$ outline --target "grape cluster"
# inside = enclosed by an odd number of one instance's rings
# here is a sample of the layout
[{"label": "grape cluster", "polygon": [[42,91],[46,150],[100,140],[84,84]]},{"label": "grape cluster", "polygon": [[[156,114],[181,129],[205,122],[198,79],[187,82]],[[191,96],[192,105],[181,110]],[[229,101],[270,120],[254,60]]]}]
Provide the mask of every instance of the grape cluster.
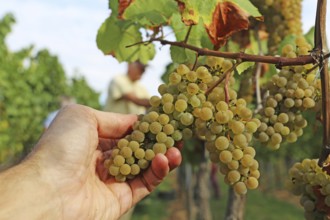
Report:
[{"label": "grape cluster", "polygon": [[303,207],[305,211],[305,219],[309,220],[320,219],[329,219],[330,209],[330,176],[317,164],[318,160],[316,159],[304,159],[303,161],[295,164],[293,166],[289,171],[290,178],[287,183],[287,188],[295,195],[300,197],[300,203]]},{"label": "grape cluster", "polygon": [[[310,66],[296,66],[292,67],[283,67],[280,72],[274,75],[270,81],[266,84],[266,88],[269,94],[265,98],[263,102],[263,107],[260,112],[261,124],[254,136],[262,143],[265,143],[268,147],[275,150],[279,148],[281,143],[285,141],[292,143],[297,141],[297,138],[303,134],[303,128],[307,127],[307,122],[302,113],[304,111],[310,109],[317,110],[320,106],[321,102],[320,101],[320,79],[317,79],[315,72],[310,72],[307,68]],[[295,57],[305,53],[305,48],[309,47],[302,38],[297,38],[296,42],[298,46],[296,51],[291,44],[289,44],[283,47],[282,54],[285,57]]]},{"label": "grape cluster", "polygon": [[225,182],[234,187],[234,191],[239,194],[245,194],[248,189],[255,189],[258,185],[258,179],[260,175],[258,168],[259,168],[259,164],[254,158],[256,154],[255,149],[249,145],[255,132],[260,124],[259,119],[253,119],[251,110],[247,107],[244,99],[233,99],[228,105],[224,100],[219,100],[216,104],[214,109],[212,109],[213,115],[211,119],[205,118],[201,115],[197,117],[196,121],[197,133],[205,137],[205,147],[209,152],[211,161],[215,163],[219,163],[221,173],[225,175]]},{"label": "grape cluster", "polygon": [[[212,162],[219,163],[227,183],[233,186],[236,192],[244,195],[248,190],[257,188],[260,174],[258,170],[259,163],[254,159],[256,152],[250,145],[253,135],[261,124],[260,120],[252,118],[253,112],[247,107],[244,99],[237,99],[237,92],[230,87],[235,83],[235,79],[224,74],[234,66],[231,61],[222,58],[208,57],[205,66],[200,66],[194,71],[182,64],[174,72],[169,75],[169,83],[160,85],[158,89],[161,96],[151,96],[150,101],[151,106],[145,115],[141,115],[138,121],[134,124],[132,133],[119,140],[117,147],[113,150],[110,158],[104,164],[109,170],[110,175],[114,176],[118,182],[133,178],[149,166],[150,162],[157,153],[165,154],[168,148],[174,146],[176,142],[190,138],[194,135],[204,140]],[[225,79],[220,83],[216,83],[221,79]]]},{"label": "grape cluster", "polygon": [[117,181],[124,181],[127,179],[131,179],[149,166],[150,162],[157,153],[165,154],[168,148],[174,146],[176,142],[192,137],[193,133],[191,127],[194,122],[194,118],[191,112],[193,107],[201,105],[205,97],[200,95],[200,85],[191,81],[200,77],[196,72],[192,72],[186,65],[179,65],[176,72],[173,72],[169,77],[170,84],[161,84],[158,89],[162,97],[152,96],[149,101],[151,105],[146,114],[140,116],[138,121],[133,126],[133,131],[124,138],[120,139],[117,145],[117,148],[112,151],[111,156],[106,162],[110,175],[114,176]]},{"label": "grape cluster", "polygon": [[302,0],[265,0],[267,1],[259,0],[251,0],[251,2],[255,4],[263,15],[267,15],[265,18],[265,23],[267,31],[269,34],[268,47],[270,52],[273,53],[277,52],[279,43],[287,36],[290,35],[301,35],[302,33],[301,13],[302,9]]}]

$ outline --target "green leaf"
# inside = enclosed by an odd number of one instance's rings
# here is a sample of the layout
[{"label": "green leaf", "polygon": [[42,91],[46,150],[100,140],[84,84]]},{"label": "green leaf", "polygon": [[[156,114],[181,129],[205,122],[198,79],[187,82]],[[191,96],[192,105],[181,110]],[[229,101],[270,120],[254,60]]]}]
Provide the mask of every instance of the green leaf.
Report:
[{"label": "green leaf", "polygon": [[[205,40],[210,38],[207,37],[203,24],[200,21],[198,24],[191,27],[191,29],[187,43],[194,46],[207,48],[209,46],[211,47],[212,45],[209,40]],[[180,63],[194,63],[196,58],[196,52],[193,51],[188,49],[172,49],[176,47],[171,47],[171,55],[173,62]],[[178,41],[184,41],[188,32],[190,27],[186,26],[181,20],[181,16],[177,13],[172,15],[171,22],[171,26],[175,34],[177,42]],[[202,44],[203,41],[203,46]]]},{"label": "green leaf", "polygon": [[254,62],[245,62],[241,63],[240,65],[238,65],[236,69],[239,75],[240,75],[244,72],[250,68],[254,66]]},{"label": "green leaf", "polygon": [[296,40],[296,35],[287,35],[281,42],[279,45],[278,50],[278,54],[281,54],[282,49],[285,45],[290,44],[295,48],[296,47],[295,38]]},{"label": "green leaf", "polygon": [[186,52],[184,48],[181,48],[176,46],[172,46],[170,47],[170,51],[171,57],[173,62],[180,63],[187,63],[185,62],[189,59],[188,58],[186,54]]},{"label": "green leaf", "polygon": [[119,62],[127,61],[128,62],[132,62],[138,60],[144,63],[146,63],[154,57],[155,53],[154,44],[143,45],[145,44],[138,44],[134,46],[129,46],[137,43],[142,42],[142,38],[141,33],[138,26],[131,22],[127,21],[119,20],[112,16],[103,23],[99,29],[97,36],[97,45],[100,50],[105,54],[114,56]]},{"label": "green leaf", "polygon": [[[198,23],[200,20],[200,13],[203,12],[203,6],[206,5],[213,5],[212,4],[209,0],[206,4],[205,3],[204,1],[196,0],[178,0],[179,7],[181,14],[183,23],[184,22],[187,26],[198,24]],[[212,0],[214,5],[215,4],[215,0]]]},{"label": "green leaf", "polygon": [[168,83],[169,79],[168,81],[169,75],[173,72],[174,72],[178,65],[177,63],[169,63],[166,67],[165,72],[162,74],[161,78],[163,82]]},{"label": "green leaf", "polygon": [[177,11],[177,7],[175,1],[163,0],[134,0],[126,9],[123,15],[123,19],[133,20],[135,22],[143,26],[152,27],[161,25],[167,23],[173,13]]},{"label": "green leaf", "polygon": [[249,15],[257,19],[260,19],[262,16],[257,7],[256,7],[248,0],[225,0],[236,4],[237,4],[242,10],[247,12]]},{"label": "green leaf", "polygon": [[119,5],[118,1],[109,0],[108,6],[111,11],[111,15],[115,16],[116,18],[118,15],[118,9]]},{"label": "green leaf", "polygon": [[314,45],[314,37],[315,27],[313,27],[315,26],[311,27],[309,31],[304,35],[306,39],[309,44]]},{"label": "green leaf", "polygon": [[98,48],[105,54],[111,54],[117,47],[121,39],[121,35],[122,33],[120,27],[114,17],[113,15],[105,20],[99,29],[97,34],[97,38],[96,40]]}]

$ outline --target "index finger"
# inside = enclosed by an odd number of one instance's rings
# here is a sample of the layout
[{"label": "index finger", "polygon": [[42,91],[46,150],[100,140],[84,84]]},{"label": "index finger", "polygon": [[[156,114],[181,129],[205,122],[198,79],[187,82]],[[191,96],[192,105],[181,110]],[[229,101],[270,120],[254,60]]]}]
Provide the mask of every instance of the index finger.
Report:
[{"label": "index finger", "polygon": [[133,114],[122,114],[118,113],[104,112],[93,109],[93,113],[97,122],[97,128],[99,136],[99,137],[104,138],[119,138],[123,137],[131,131],[133,126],[134,122],[136,122],[138,118],[138,116]]}]

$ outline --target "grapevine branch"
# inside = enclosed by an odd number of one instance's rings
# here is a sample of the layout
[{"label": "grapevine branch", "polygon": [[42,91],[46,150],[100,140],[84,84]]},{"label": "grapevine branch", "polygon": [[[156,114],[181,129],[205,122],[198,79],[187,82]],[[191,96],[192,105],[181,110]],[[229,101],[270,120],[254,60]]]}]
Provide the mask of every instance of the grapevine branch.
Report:
[{"label": "grapevine branch", "polygon": [[166,45],[178,46],[179,47],[189,49],[196,52],[201,56],[213,56],[226,58],[240,60],[243,62],[248,61],[265,63],[276,64],[279,68],[283,66],[299,65],[303,65],[311,63],[315,63],[315,59],[313,56],[309,55],[300,56],[296,58],[291,58],[271,56],[247,54],[243,52],[236,52],[238,53],[228,52],[214,51],[212,50],[201,48],[191,45],[188,44],[184,42],[178,42],[170,41],[158,38],[156,39],[151,40],[154,41],[159,41],[161,44]]},{"label": "grapevine branch", "polygon": [[326,45],[326,10],[327,0],[318,0],[315,24],[314,43],[314,51],[319,54],[319,58],[318,62],[320,71],[321,78],[322,96],[322,113],[323,135],[323,144],[320,155],[319,160],[319,165],[322,167],[327,158],[330,153],[330,106],[329,87],[328,64],[327,58],[325,58],[323,50]]}]

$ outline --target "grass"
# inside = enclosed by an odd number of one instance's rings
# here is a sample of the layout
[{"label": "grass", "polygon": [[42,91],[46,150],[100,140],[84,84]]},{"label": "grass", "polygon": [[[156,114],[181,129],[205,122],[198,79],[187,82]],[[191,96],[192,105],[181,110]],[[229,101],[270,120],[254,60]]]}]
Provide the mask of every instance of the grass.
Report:
[{"label": "grass", "polygon": [[[303,209],[297,205],[289,202],[285,199],[279,199],[275,197],[273,193],[264,193],[259,190],[253,190],[248,192],[247,201],[245,211],[245,220],[276,220],[280,219],[291,220],[300,220],[304,219],[303,214]],[[162,192],[166,192],[173,190],[175,183],[175,177],[173,174],[163,182],[158,189],[136,206],[132,219],[133,220],[170,220],[170,207],[174,200],[173,198],[161,199],[157,196]],[[228,188],[221,180],[221,199],[217,199],[211,198],[210,201],[211,211],[214,219],[220,220],[225,218],[224,217],[226,210],[228,192]],[[291,196],[288,193],[287,196]]]}]

